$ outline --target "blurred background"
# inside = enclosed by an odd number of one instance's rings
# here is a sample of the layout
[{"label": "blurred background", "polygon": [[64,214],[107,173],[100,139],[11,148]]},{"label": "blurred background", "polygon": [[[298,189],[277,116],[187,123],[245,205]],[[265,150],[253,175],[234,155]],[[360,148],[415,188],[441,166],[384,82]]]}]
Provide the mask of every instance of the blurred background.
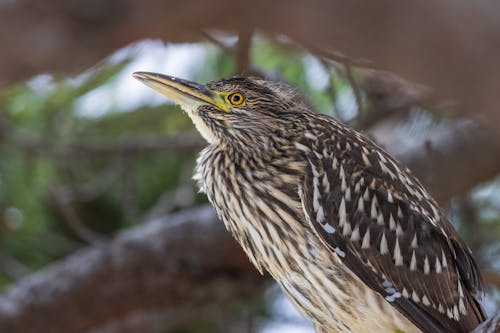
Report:
[{"label": "blurred background", "polygon": [[195,160],[204,143],[185,114],[160,95],[130,77],[133,71],[154,71],[201,82],[241,73],[289,82],[305,94],[318,112],[326,113],[366,133],[411,168],[439,202],[474,253],[484,273],[488,296],[483,305],[490,314],[497,312],[500,302],[500,117],[498,109],[500,82],[500,23],[495,15],[498,5],[483,0],[474,3],[422,1],[405,6],[386,1],[359,4],[340,1],[251,1],[221,1],[214,3],[198,0],[170,1],[66,0],[41,2],[0,0],[0,332],[314,332],[310,324],[296,312],[269,276],[258,275],[191,180]]}]

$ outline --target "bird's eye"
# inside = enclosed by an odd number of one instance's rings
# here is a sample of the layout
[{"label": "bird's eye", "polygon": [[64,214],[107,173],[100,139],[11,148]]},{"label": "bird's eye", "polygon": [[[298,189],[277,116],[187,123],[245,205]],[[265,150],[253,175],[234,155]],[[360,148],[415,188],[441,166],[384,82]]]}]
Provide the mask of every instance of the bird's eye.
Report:
[{"label": "bird's eye", "polygon": [[229,102],[233,105],[235,106],[239,106],[243,104],[244,100],[244,98],[242,94],[240,93],[232,93],[227,97]]}]

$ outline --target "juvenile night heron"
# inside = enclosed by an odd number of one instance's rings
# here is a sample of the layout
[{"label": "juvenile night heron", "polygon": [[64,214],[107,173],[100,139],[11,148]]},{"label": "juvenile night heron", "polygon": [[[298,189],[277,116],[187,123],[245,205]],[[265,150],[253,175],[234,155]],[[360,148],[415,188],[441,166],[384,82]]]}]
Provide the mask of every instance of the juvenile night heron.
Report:
[{"label": "juvenile night heron", "polygon": [[328,116],[315,113],[300,94],[288,85],[255,78],[235,77],[213,81],[203,85],[155,73],[138,72],[134,74],[137,79],[178,103],[187,113],[208,144],[198,158],[195,177],[222,219],[259,271],[268,270],[300,310],[312,320],[318,332],[469,332],[486,318],[478,302],[483,293],[481,273],[469,250],[436,203],[411,172],[366,137]]}]

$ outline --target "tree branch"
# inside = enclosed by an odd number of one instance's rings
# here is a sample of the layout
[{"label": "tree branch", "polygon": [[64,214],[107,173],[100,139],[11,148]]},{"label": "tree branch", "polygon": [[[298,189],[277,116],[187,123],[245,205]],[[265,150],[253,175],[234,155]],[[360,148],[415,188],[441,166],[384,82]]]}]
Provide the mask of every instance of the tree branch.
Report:
[{"label": "tree branch", "polygon": [[364,114],[363,101],[361,90],[358,83],[355,79],[353,73],[351,65],[348,63],[344,63],[343,65],[345,72],[345,76],[350,85],[354,95],[359,114],[362,115]]},{"label": "tree branch", "polygon": [[110,243],[88,247],[41,271],[21,280],[0,297],[0,332],[82,332],[89,328],[125,314],[135,309],[162,306],[186,306],[196,304],[219,304],[251,294],[264,280],[251,266],[240,248],[225,229],[209,206],[144,224],[121,233]]},{"label": "tree branch", "polygon": [[500,172],[500,142],[496,141],[494,134],[479,124],[469,121],[461,121],[453,124],[413,148],[402,153],[397,156],[400,160],[404,162],[422,182],[440,204],[446,204],[453,196],[462,195],[466,193],[476,186],[493,178]]},{"label": "tree branch", "polygon": [[236,74],[249,74],[251,66],[250,59],[250,51],[252,40],[253,32],[253,28],[249,27],[245,27],[240,30],[238,42],[235,55],[236,61]]},{"label": "tree branch", "polygon": [[25,276],[29,273],[29,269],[21,263],[14,259],[4,254],[0,253],[0,271],[11,279],[16,280],[21,278]]},{"label": "tree branch", "polygon": [[55,188],[50,190],[49,189],[49,193],[51,201],[60,214],[63,220],[79,239],[90,244],[96,244],[105,242],[108,238],[94,231],[87,227],[78,214],[72,206],[72,202],[71,198],[65,197],[64,192]]},{"label": "tree branch", "polygon": [[397,76],[387,72],[371,70],[366,69],[361,71],[362,77],[362,89],[368,102],[368,108],[366,112],[362,113],[351,122],[352,126],[359,129],[367,129],[386,119],[397,115],[403,117],[407,115],[413,106],[422,106],[426,109],[432,108],[438,102],[432,100],[432,95],[430,89],[426,87],[420,86],[404,80]]},{"label": "tree branch", "polygon": [[44,139],[1,133],[0,137],[12,147],[33,154],[43,155],[61,159],[93,156],[126,155],[164,151],[184,152],[196,150],[203,146],[205,142],[200,136],[189,134],[181,134],[173,137],[143,138],[136,138],[124,139],[114,142],[78,143],[58,145]]},{"label": "tree branch", "polygon": [[484,322],[471,332],[472,333],[498,333],[500,328],[500,311],[499,311]]}]

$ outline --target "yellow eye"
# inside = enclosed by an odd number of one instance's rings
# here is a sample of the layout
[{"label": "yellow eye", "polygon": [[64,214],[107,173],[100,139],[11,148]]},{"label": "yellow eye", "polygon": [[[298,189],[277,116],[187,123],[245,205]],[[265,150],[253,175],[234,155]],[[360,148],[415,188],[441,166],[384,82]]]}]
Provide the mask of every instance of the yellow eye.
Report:
[{"label": "yellow eye", "polygon": [[244,98],[242,94],[240,93],[231,93],[227,98],[230,103],[235,106],[239,106],[243,104],[244,100]]}]

